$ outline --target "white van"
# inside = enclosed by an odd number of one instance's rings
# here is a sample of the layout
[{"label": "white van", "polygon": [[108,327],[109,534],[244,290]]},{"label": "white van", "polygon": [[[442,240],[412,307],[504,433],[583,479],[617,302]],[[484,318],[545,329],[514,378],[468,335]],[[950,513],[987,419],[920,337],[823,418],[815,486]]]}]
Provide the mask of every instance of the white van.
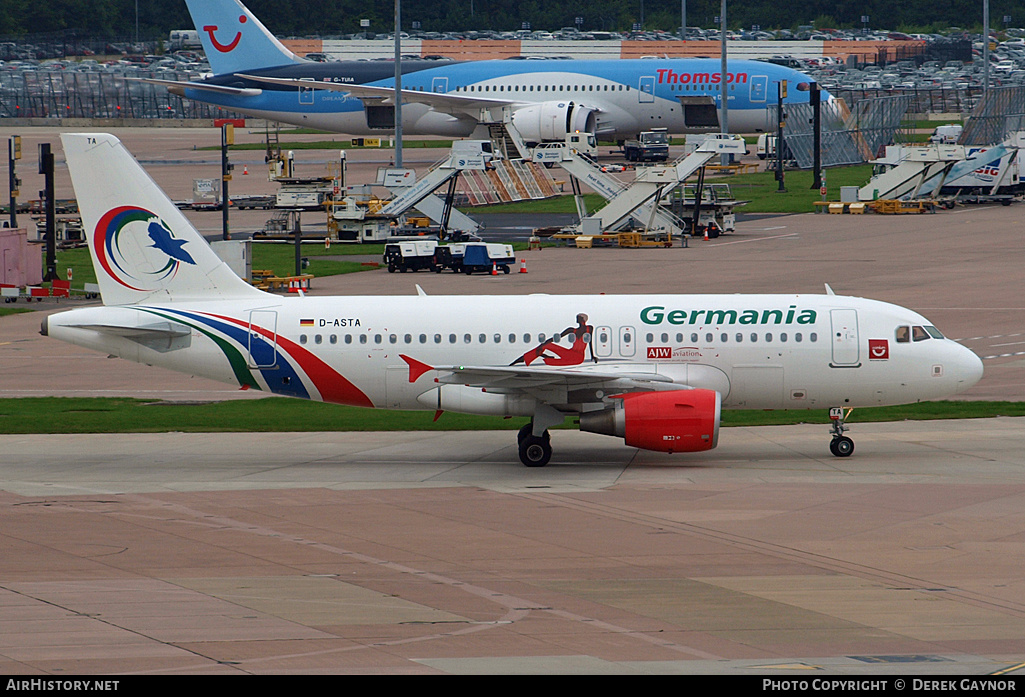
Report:
[{"label": "white van", "polygon": [[758,138],[756,148],[757,157],[762,160],[775,156],[775,148],[777,136],[773,134],[761,133]]},{"label": "white van", "polygon": [[952,144],[956,144],[961,136],[963,130],[963,126],[959,124],[950,124],[937,127],[929,138],[929,143]]}]

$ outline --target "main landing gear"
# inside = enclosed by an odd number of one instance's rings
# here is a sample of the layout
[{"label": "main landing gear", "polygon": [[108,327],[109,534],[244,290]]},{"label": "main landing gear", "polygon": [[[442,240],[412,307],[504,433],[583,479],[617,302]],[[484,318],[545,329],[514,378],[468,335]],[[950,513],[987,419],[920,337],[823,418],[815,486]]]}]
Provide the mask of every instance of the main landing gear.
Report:
[{"label": "main landing gear", "polygon": [[530,422],[520,429],[518,434],[519,456],[523,464],[528,467],[543,467],[547,465],[552,455],[549,430],[545,430],[541,436],[533,436],[533,422]]},{"label": "main landing gear", "polygon": [[849,416],[853,409],[848,409],[845,414],[844,408],[840,407],[830,408],[831,430],[833,437],[830,443],[829,448],[833,455],[839,457],[849,457],[854,451],[854,443],[852,439],[842,434],[848,429],[845,425],[845,421]]}]

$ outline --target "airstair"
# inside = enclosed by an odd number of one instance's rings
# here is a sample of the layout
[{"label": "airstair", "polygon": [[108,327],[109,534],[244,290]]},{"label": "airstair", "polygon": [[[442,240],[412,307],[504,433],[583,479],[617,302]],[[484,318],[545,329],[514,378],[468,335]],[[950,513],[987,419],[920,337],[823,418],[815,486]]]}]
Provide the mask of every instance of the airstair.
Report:
[{"label": "airstair", "polygon": [[[889,169],[875,176],[858,191],[858,201],[915,199],[932,192],[939,191],[955,166],[966,159],[964,145],[931,144],[923,146],[887,146],[886,155],[876,162],[883,165],[891,165]],[[926,188],[926,182],[934,182],[930,187]]]},{"label": "airstair", "polygon": [[[694,152],[672,164],[638,168],[633,182],[625,182],[602,169],[594,158],[593,136],[586,134],[572,134],[562,143],[544,143],[532,149],[532,161],[544,163],[556,163],[577,180],[586,185],[606,199],[606,205],[591,215],[585,215],[582,204],[578,202],[581,219],[575,230],[613,232],[634,224],[649,233],[662,233],[670,235],[684,235],[687,230],[687,223],[667,209],[659,205],[660,201],[716,156],[729,154],[740,155],[746,151],[746,144],[738,135],[720,134],[708,137]],[[574,193],[580,192],[578,186],[574,185]]]}]

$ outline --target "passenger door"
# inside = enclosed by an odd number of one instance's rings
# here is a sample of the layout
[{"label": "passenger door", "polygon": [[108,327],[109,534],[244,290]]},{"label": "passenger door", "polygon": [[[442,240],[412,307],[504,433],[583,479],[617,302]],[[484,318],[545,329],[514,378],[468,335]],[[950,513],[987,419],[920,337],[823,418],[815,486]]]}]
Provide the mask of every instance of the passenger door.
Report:
[{"label": "passenger door", "polygon": [[832,358],[831,367],[857,367],[860,363],[860,352],[857,311],[853,309],[835,309],[830,312],[832,333]]},{"label": "passenger door", "polygon": [[248,333],[248,367],[260,369],[272,368],[277,365],[276,332],[277,312],[273,310],[250,310]]},{"label": "passenger door", "polygon": [[751,78],[749,98],[752,103],[764,103],[767,101],[768,87],[768,76],[752,76]]},{"label": "passenger door", "polygon": [[638,93],[638,97],[639,103],[654,103],[654,92],[655,76],[643,76],[639,78]]}]

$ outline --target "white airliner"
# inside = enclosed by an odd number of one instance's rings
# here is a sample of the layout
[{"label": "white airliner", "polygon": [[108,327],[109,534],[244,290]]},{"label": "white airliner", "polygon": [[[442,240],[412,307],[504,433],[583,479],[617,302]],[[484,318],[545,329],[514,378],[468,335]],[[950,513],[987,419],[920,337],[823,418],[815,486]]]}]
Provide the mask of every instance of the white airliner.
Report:
[{"label": "white airliner", "polygon": [[973,386],[984,373],[978,356],[944,336],[917,312],[884,302],[834,295],[645,295],[470,297],[411,295],[407,297],[280,297],[253,288],[230,270],[116,138],[107,134],[64,134],[62,139],[104,305],[61,312],[43,321],[42,334],[126,359],[277,394],[356,406],[505,415],[528,418],[519,435],[519,456],[526,466],[545,466],[552,454],[548,429],[576,417],[582,430],[617,436],[633,447],[672,453],[703,451],[717,446],[721,408],[776,409],[830,408],[835,414],[831,451],[840,457],[852,454],[853,442],[844,434],[846,409],[940,398]]}]

